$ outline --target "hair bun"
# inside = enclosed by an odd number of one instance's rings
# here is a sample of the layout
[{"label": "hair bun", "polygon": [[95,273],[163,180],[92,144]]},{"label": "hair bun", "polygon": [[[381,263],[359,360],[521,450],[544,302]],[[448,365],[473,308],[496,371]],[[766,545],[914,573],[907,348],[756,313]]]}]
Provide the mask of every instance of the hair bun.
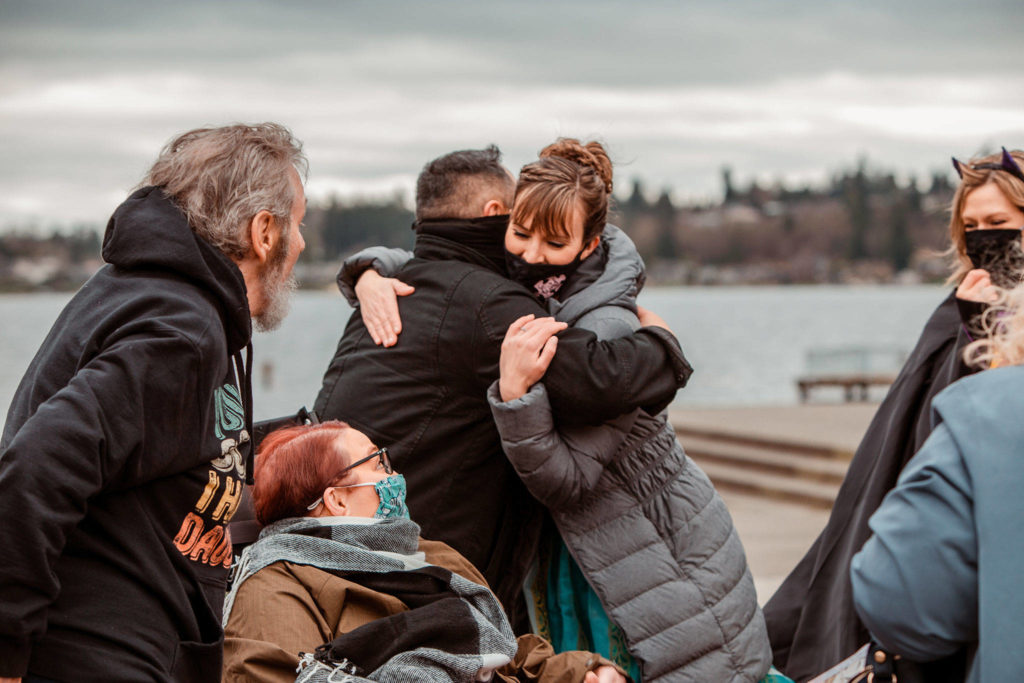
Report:
[{"label": "hair bun", "polygon": [[603,146],[598,141],[591,141],[585,144],[574,138],[560,138],[540,151],[539,158],[559,157],[592,169],[598,176],[605,186],[606,192],[610,194],[613,186],[613,177],[612,164]]}]

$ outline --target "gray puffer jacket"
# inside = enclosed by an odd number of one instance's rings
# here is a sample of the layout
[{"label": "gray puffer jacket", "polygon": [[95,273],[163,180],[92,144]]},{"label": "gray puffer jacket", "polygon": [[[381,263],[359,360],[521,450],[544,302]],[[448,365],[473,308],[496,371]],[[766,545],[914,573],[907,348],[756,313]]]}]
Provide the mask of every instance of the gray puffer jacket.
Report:
[{"label": "gray puffer jacket", "polygon": [[[726,506],[700,468],[683,452],[664,413],[653,417],[640,410],[601,426],[578,429],[557,429],[542,382],[518,399],[502,403],[495,382],[488,396],[507,456],[532,494],[549,508],[568,549],[598,595],[611,619],[625,632],[631,653],[640,662],[644,683],[678,681],[757,681],[770,669],[771,649],[744,552]],[[638,327],[635,298],[643,282],[643,264],[628,236],[610,225],[602,236],[607,260],[588,258],[581,267],[605,267],[594,283],[554,304],[553,314],[560,320],[595,331],[602,339],[624,335]]]}]

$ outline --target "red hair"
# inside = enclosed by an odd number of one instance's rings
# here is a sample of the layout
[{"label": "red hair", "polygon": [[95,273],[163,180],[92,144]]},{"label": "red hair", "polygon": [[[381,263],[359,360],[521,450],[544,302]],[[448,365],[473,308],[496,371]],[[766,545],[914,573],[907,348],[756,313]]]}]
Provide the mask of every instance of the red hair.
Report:
[{"label": "red hair", "polygon": [[339,421],[329,421],[320,424],[289,427],[274,431],[265,437],[258,450],[255,466],[252,499],[257,519],[262,526],[289,517],[300,517],[308,515],[307,507],[330,485],[352,475],[339,476],[339,472],[349,464],[350,458],[337,443],[337,437],[351,426]]}]

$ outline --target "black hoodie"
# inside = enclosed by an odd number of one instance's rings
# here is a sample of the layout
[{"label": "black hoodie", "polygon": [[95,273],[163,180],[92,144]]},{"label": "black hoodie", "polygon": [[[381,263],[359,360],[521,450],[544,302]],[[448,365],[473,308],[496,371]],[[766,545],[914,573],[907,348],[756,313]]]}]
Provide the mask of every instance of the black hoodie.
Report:
[{"label": "black hoodie", "polygon": [[219,681],[221,669],[221,607],[232,553],[225,527],[240,499],[251,427],[251,392],[240,352],[250,343],[251,330],[245,283],[237,266],[191,230],[182,212],[156,187],[136,191],[114,212],[102,246],[106,265],[82,287],[61,314],[27,370],[11,406],[0,443],[0,624],[0,677],[33,674],[62,681]]}]

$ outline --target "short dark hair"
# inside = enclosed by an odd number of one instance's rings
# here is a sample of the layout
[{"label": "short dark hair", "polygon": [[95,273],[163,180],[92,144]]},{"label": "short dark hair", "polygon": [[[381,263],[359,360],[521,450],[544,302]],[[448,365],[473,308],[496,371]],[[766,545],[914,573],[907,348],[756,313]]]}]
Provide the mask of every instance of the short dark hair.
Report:
[{"label": "short dark hair", "polygon": [[514,192],[514,181],[501,163],[501,151],[493,144],[481,150],[459,150],[439,157],[427,163],[418,177],[416,192],[416,219],[449,218],[472,218],[480,215],[476,200],[483,191],[493,192],[498,191],[503,202],[510,206]]}]

